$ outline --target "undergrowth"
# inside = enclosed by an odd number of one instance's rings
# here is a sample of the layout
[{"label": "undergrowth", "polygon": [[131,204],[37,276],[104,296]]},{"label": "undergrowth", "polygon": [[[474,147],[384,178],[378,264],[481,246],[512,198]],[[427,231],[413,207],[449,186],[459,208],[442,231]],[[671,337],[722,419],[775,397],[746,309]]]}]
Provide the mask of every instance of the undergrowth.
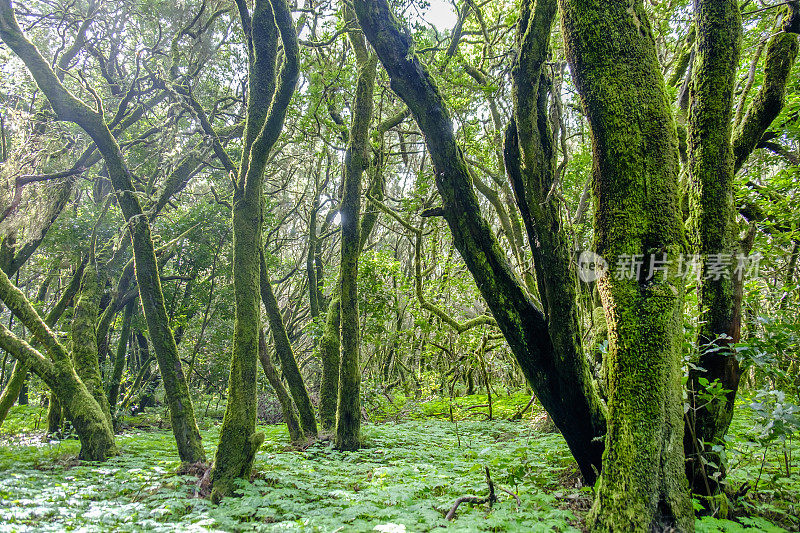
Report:
[{"label": "undergrowth", "polygon": [[[327,441],[319,441],[304,449],[290,448],[284,425],[262,426],[267,438],[258,455],[252,481],[239,486],[240,497],[226,499],[218,506],[197,495],[198,475],[180,474],[173,437],[162,408],[124,421],[126,430],[117,437],[120,455],[102,464],[79,463],[77,439],[42,441],[42,408],[16,406],[0,430],[0,531],[60,531],[66,529],[96,531],[198,531],[428,531],[440,528],[453,531],[579,531],[591,502],[591,489],[581,486],[574,462],[560,434],[542,429],[543,412],[535,405],[520,421],[505,421],[527,403],[529,396],[518,394],[495,399],[492,408],[495,420],[488,421],[488,407],[469,408],[488,403],[484,395],[419,402],[400,396],[373,400],[366,410],[374,421],[364,426],[366,448],[354,453],[336,452]],[[741,409],[732,429],[729,457],[731,484],[737,487],[747,481],[753,488],[735,502],[731,521],[705,517],[696,522],[698,532],[773,531],[796,530],[800,475],[796,464],[797,444],[790,439],[783,445],[760,446],[752,433],[746,409]],[[488,494],[483,467],[488,467],[499,497],[495,506],[461,504],[453,521],[444,518],[458,496]],[[218,420],[201,418],[203,439],[210,456],[218,437]]]}]

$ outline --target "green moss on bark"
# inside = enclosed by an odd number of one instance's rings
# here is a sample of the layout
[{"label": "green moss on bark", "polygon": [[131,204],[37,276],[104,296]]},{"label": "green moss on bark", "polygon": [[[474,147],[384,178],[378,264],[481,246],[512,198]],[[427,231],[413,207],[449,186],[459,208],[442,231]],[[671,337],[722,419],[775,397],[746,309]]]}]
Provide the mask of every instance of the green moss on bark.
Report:
[{"label": "green moss on bark", "polygon": [[[657,56],[654,38],[642,3],[560,0],[568,61],[591,126],[594,159],[595,235],[597,252],[614,265],[618,258],[640,255],[649,266],[649,258],[676,257],[686,247],[678,201],[679,158],[677,136]],[[682,400],[680,362],[683,292],[682,278],[658,272],[648,280],[647,268],[632,279],[604,277],[598,283],[608,329],[609,346],[605,364],[608,376],[608,424],[602,472],[588,524],[596,531],[647,531],[674,528],[680,531],[693,531],[694,519],[684,472]]]},{"label": "green moss on bark", "polygon": [[334,446],[341,450],[355,450],[361,447],[360,354],[360,336],[358,302],[358,262],[361,249],[361,186],[362,174],[368,165],[369,157],[368,132],[373,110],[373,95],[377,64],[377,55],[368,56],[363,34],[350,33],[350,38],[356,54],[359,71],[348,148],[345,157],[343,196],[340,208],[342,233],[339,294],[340,302],[340,337],[341,349]]},{"label": "green moss on bark", "polygon": [[[738,252],[736,214],[733,198],[734,154],[731,144],[733,100],[742,37],[741,18],[736,0],[717,1],[697,0],[695,4],[697,36],[695,64],[691,83],[688,122],[689,175],[690,181],[688,227],[694,249],[707,262],[719,254],[734,255]],[[721,340],[720,335],[737,342],[740,328],[732,269],[718,279],[703,278],[698,289],[700,318],[698,344],[702,347],[719,342],[719,346],[711,352],[703,348],[700,358],[690,370],[687,386],[689,409],[687,413],[684,440],[687,476],[694,492],[709,495],[718,493],[725,474],[721,456],[702,443],[707,442],[724,445],[723,436],[730,422],[726,409],[732,414],[733,401],[740,377],[738,364],[727,340]],[[703,392],[700,378],[725,380],[724,387],[734,389],[729,401],[725,398],[701,407],[697,394]]]},{"label": "green moss on bark", "polygon": [[303,432],[308,438],[315,438],[317,434],[317,426],[313,408],[301,373],[298,366],[291,343],[288,337],[279,305],[271,286],[264,256],[263,250],[260,254],[260,289],[261,299],[264,304],[276,353],[280,361],[283,375],[286,380],[301,421]]},{"label": "green moss on bark", "polygon": [[100,373],[95,325],[98,318],[100,294],[97,271],[94,262],[90,262],[84,272],[81,284],[80,296],[76,304],[73,318],[71,335],[72,339],[72,359],[77,374],[100,406],[109,423],[111,423],[111,416],[108,399],[104,390]]}]

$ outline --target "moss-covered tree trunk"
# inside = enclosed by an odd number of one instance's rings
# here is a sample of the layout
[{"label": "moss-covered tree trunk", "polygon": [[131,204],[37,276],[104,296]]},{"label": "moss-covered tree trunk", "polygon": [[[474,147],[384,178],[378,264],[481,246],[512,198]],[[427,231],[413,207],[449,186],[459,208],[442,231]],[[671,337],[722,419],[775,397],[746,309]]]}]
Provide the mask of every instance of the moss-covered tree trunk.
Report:
[{"label": "moss-covered tree trunk", "polygon": [[338,284],[327,308],[325,327],[319,345],[319,349],[322,365],[322,372],[320,388],[319,416],[322,427],[326,432],[335,429],[336,417],[336,407],[338,394],[340,351],[340,302]]},{"label": "moss-covered tree trunk", "polygon": [[[696,50],[690,92],[688,131],[690,190],[689,199],[690,210],[689,234],[695,251],[701,255],[705,271],[715,258],[736,256],[738,235],[733,195],[734,157],[731,142],[733,101],[742,35],[741,18],[736,0],[695,0]],[[711,449],[717,445],[724,445],[723,437],[732,417],[733,404],[723,397],[709,403],[699,397],[704,391],[700,378],[722,378],[725,388],[733,387],[729,395],[734,396],[741,373],[731,343],[737,341],[739,328],[735,314],[733,268],[728,268],[724,275],[704,277],[698,289],[700,316],[698,343],[701,352],[699,359],[690,367],[687,387],[689,408],[686,414],[685,446],[687,474],[693,492],[709,496],[718,493],[724,472],[721,455]],[[698,428],[702,433],[700,442],[696,440]],[[714,434],[708,434],[706,430],[715,428]]]},{"label": "moss-covered tree trunk", "polygon": [[[48,327],[53,328],[60,318],[79,290],[81,281],[87,262],[85,257],[78,265],[69,282],[59,298],[44,320]],[[7,405],[8,410],[12,407],[19,395],[25,380],[25,376],[28,370],[25,366],[15,364],[8,382],[0,400],[0,426],[7,415],[7,411],[3,415],[3,406]],[[48,434],[54,434],[60,429],[62,417],[61,406],[52,390],[49,394],[48,409]],[[36,340],[32,339],[34,346],[36,345]],[[10,264],[7,268],[11,268]]]},{"label": "moss-covered tree trunk", "polygon": [[0,426],[2,425],[10,410],[16,402],[19,396],[24,381],[30,368],[26,365],[15,360],[8,382],[0,395]]},{"label": "moss-covered tree trunk", "polygon": [[[361,247],[361,184],[362,176],[368,165],[369,157],[368,133],[373,111],[373,94],[377,63],[377,56],[368,54],[363,34],[350,32],[349,37],[354,50],[359,71],[348,146],[345,157],[343,195],[340,209],[342,233],[339,294],[340,302],[340,337],[341,349],[334,446],[341,450],[355,450],[361,447],[360,354],[360,336],[358,302],[358,263]],[[356,19],[347,7],[350,20]]]},{"label": "moss-covered tree trunk", "polygon": [[[285,0],[256,0],[251,17],[245,2],[237,3],[247,42],[249,63],[247,111],[242,155],[233,200],[233,268],[235,303],[235,320],[227,405],[212,473],[212,499],[217,500],[231,494],[237,478],[249,479],[256,453],[265,436],[255,431],[257,408],[256,396],[260,325],[260,269],[263,174],[269,153],[282,131],[287,109],[295,89],[298,76],[298,46],[296,32],[289,8]],[[283,63],[279,78],[275,75],[279,33],[283,44]],[[232,168],[229,157],[226,164]]]},{"label": "moss-covered tree trunk", "polygon": [[[787,81],[798,52],[798,33],[800,29],[800,6],[796,2],[786,5],[780,31],[771,36],[766,46],[763,84],[738,125],[733,129],[731,119],[741,36],[741,16],[736,2],[717,0],[696,0],[697,50],[691,88],[688,132],[689,138],[691,188],[689,225],[696,250],[705,259],[705,265],[732,257],[734,261],[721,276],[704,276],[699,287],[700,322],[697,343],[700,353],[689,373],[687,388],[689,408],[686,419],[685,450],[687,457],[686,470],[693,492],[706,496],[721,496],[725,475],[724,459],[719,450],[725,446],[725,436],[732,420],[735,400],[742,374],[733,345],[741,339],[742,278],[734,269],[737,254],[747,252],[740,246],[733,194],[734,173],[740,170],[766,131],[783,108]],[[705,391],[700,379],[717,384],[729,392],[709,402],[701,398]],[[709,509],[725,508],[725,503],[708,500]]]},{"label": "moss-covered tree trunk", "polygon": [[72,357],[75,370],[81,380],[95,399],[111,424],[111,415],[108,399],[105,393],[100,372],[96,332],[95,328],[98,318],[99,311],[100,289],[95,261],[91,261],[83,273],[80,295],[75,307],[72,324],[71,334],[72,340]]},{"label": "moss-covered tree trunk", "polygon": [[[574,395],[574,403],[581,402],[580,411],[590,413],[593,434],[602,435],[605,431],[604,408],[593,381],[588,358],[584,356],[581,335],[576,276],[572,267],[571,238],[562,224],[562,209],[552,189],[556,178],[556,141],[549,115],[548,104],[551,82],[544,67],[548,54],[551,30],[557,10],[557,0],[523,2],[517,30],[517,59],[512,70],[514,117],[507,128],[505,146],[506,167],[531,244],[538,289],[553,349],[560,360],[556,371],[580,393]],[[593,453],[600,454],[602,449],[597,438]]]},{"label": "moss-covered tree trunk", "polygon": [[126,361],[133,313],[136,308],[136,299],[125,305],[125,307],[122,324],[119,337],[111,376],[108,389],[108,401],[112,415],[116,409],[122,377]]},{"label": "moss-covered tree trunk", "polygon": [[205,454],[195,419],[191,400],[172,332],[169,327],[148,218],[143,211],[119,145],[107,126],[103,114],[85,104],[66,89],[36,48],[23,34],[17,22],[10,0],[1,0],[0,5],[0,38],[20,57],[47,98],[59,119],[76,123],[91,137],[103,157],[121,209],[129,225],[135,260],[135,271],[145,317],[158,361],[170,410],[171,423],[181,461],[192,462],[205,460]]},{"label": "moss-covered tree trunk", "polygon": [[6,350],[21,363],[29,367],[55,392],[66,414],[72,422],[81,442],[80,459],[101,461],[117,453],[111,423],[97,402],[75,372],[70,355],[34,309],[22,292],[13,285],[5,274],[0,270],[0,298],[17,318],[31,331],[36,339],[46,348],[50,359],[46,358],[24,341],[18,338],[6,328],[0,324],[0,347]]},{"label": "moss-covered tree trunk", "polygon": [[600,471],[603,446],[604,421],[596,418],[601,409],[574,387],[582,378],[573,373],[576,364],[564,364],[550,337],[546,316],[533,303],[511,269],[487,221],[481,216],[479,204],[472,187],[472,180],[461,150],[456,141],[449,113],[435,83],[413,52],[411,39],[403,32],[385,0],[356,0],[354,4],[359,21],[369,41],[375,49],[391,80],[391,87],[407,104],[424,135],[436,172],[436,185],[442,197],[444,216],[452,232],[454,243],[465,262],[532,388],[562,433],[587,483],[592,484]]},{"label": "moss-covered tree trunk", "polygon": [[[340,304],[339,289],[340,283],[338,279],[334,293],[328,304],[323,334],[319,345],[319,349],[322,365],[322,374],[321,378],[319,412],[321,424],[325,431],[332,431],[335,427],[339,380],[340,350]],[[368,194],[374,199],[382,201],[384,196],[385,180],[383,176],[381,153],[373,166],[374,172]],[[375,226],[378,216],[377,210],[373,209],[365,212],[361,219],[359,254],[363,249]],[[389,128],[379,128],[378,133],[382,136]]]},{"label": "moss-covered tree trunk", "polygon": [[313,407],[297,363],[291,343],[288,336],[280,309],[269,279],[263,250],[260,254],[260,289],[261,299],[264,305],[276,353],[280,361],[282,370],[298,412],[303,432],[309,438],[315,438],[317,434],[317,426]]},{"label": "moss-covered tree trunk", "polygon": [[608,413],[606,446],[603,456],[603,468],[589,522],[591,529],[603,531],[693,530],[694,519],[684,472],[681,370],[683,280],[674,272],[650,271],[650,262],[679,257],[685,245],[678,199],[679,156],[676,131],[656,53],[655,40],[641,1],[625,3],[596,0],[560,0],[568,61],[591,127],[594,159],[593,176],[596,251],[611,264],[641,258],[646,266],[632,276],[606,274],[597,281],[606,316],[609,344],[606,365],[608,377]]},{"label": "moss-covered tree trunk", "polygon": [[291,442],[299,445],[305,441],[303,430],[301,428],[294,404],[279,375],[272,362],[266,342],[266,338],[262,330],[259,337],[259,357],[263,370],[279,401],[282,413],[287,426]]}]

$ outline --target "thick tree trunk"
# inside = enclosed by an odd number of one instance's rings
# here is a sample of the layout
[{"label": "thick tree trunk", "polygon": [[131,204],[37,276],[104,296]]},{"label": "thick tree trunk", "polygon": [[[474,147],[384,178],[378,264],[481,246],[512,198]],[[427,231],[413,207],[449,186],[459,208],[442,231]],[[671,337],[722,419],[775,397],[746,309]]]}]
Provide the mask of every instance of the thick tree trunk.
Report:
[{"label": "thick tree trunk", "polygon": [[580,317],[577,294],[577,278],[571,266],[571,238],[562,225],[561,207],[552,190],[556,177],[556,152],[555,139],[548,111],[548,100],[551,82],[543,67],[547,58],[552,25],[557,11],[557,0],[523,2],[517,33],[518,56],[512,72],[513,86],[514,118],[507,129],[505,147],[506,166],[526,228],[531,245],[538,288],[553,349],[559,359],[558,372],[568,379],[579,392],[576,396],[585,403],[580,410],[590,412],[594,431],[600,436],[605,430],[605,416],[604,407],[593,381],[589,359],[585,357],[581,340]]},{"label": "thick tree trunk", "polygon": [[[733,101],[742,36],[741,18],[736,0],[695,0],[695,9],[697,36],[696,53],[691,84],[688,126],[689,169],[691,186],[689,195],[690,215],[688,222],[689,233],[694,249],[701,255],[704,274],[716,258],[735,257],[738,250],[736,212],[733,196],[734,156],[731,144]],[[713,447],[724,444],[724,435],[732,417],[733,403],[741,373],[731,344],[738,341],[739,328],[734,295],[735,287],[733,267],[729,264],[721,276],[703,276],[698,293],[700,317],[698,341],[700,357],[690,369],[687,387],[689,409],[686,413],[684,442],[687,475],[693,492],[709,496],[719,493],[724,474],[721,454],[713,451]],[[700,379],[721,379],[724,387],[731,390],[726,396],[707,403],[698,396],[706,391]]]},{"label": "thick tree trunk", "polygon": [[[704,257],[706,266],[717,258],[749,253],[749,246],[739,244],[733,193],[733,176],[742,167],[784,105],[786,85],[798,52],[798,33],[800,29],[800,6],[795,2],[786,6],[781,31],[772,36],[767,43],[763,84],[735,131],[731,131],[731,117],[741,35],[741,19],[736,2],[724,1],[696,0],[698,36],[696,65],[692,85],[689,124],[690,167],[692,183],[689,224],[696,248]],[[742,273],[734,271],[734,262],[721,277],[704,276],[699,288],[700,322],[697,344],[700,354],[689,374],[687,386],[689,409],[686,418],[685,450],[687,457],[686,470],[693,492],[705,496],[721,495],[725,477],[724,455],[713,449],[725,446],[725,436],[732,420],[735,400],[742,374],[733,346],[741,338]],[[699,399],[705,388],[700,382],[701,377],[730,391],[710,402]],[[706,502],[709,509],[724,508],[724,504],[710,499]]]},{"label": "thick tree trunk", "polygon": [[591,126],[594,152],[595,235],[597,252],[611,264],[641,258],[646,266],[633,276],[605,275],[597,283],[605,311],[609,342],[606,366],[608,374],[608,425],[602,472],[589,522],[591,528],[600,531],[648,531],[674,528],[684,532],[693,530],[694,519],[684,472],[681,369],[683,281],[675,272],[648,272],[652,260],[675,259],[686,247],[678,201],[679,156],[676,131],[657,58],[654,37],[641,1],[618,3],[595,0],[560,0],[568,61]]}]

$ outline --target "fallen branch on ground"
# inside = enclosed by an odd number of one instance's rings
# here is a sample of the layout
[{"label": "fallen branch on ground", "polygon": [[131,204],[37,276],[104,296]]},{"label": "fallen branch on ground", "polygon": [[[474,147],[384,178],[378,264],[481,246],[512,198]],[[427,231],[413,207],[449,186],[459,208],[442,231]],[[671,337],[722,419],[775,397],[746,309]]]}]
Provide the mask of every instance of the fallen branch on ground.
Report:
[{"label": "fallen branch on ground", "polygon": [[481,498],[477,496],[462,496],[456,499],[453,505],[445,517],[449,521],[453,519],[458,508],[463,503],[480,504],[489,503],[490,509],[497,500],[495,493],[495,489],[493,481],[491,479],[488,467],[485,467],[486,482],[487,482],[489,494],[487,498]]}]

